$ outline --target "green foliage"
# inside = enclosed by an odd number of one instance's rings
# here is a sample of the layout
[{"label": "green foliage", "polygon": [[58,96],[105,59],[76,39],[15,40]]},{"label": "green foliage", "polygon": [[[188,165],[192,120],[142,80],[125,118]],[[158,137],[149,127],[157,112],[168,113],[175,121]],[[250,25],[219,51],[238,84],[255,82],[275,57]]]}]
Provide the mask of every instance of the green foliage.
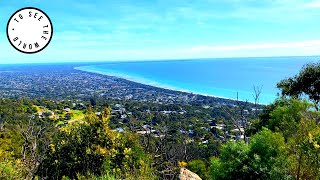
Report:
[{"label": "green foliage", "polygon": [[[245,179],[248,175],[248,168],[246,165],[249,159],[248,154],[249,150],[249,146],[244,143],[245,142],[240,141],[234,142],[235,141],[231,141],[226,144],[222,146],[221,152],[220,159],[213,159],[211,160],[210,173],[212,177],[210,178],[215,179]],[[215,174],[215,172],[219,172],[220,173]]]},{"label": "green foliage", "polygon": [[[108,174],[100,175],[102,176],[97,176],[90,174],[86,176],[79,174],[77,174],[77,179],[80,180],[116,180],[115,176],[111,175],[107,173]],[[72,180],[68,177],[64,177],[66,176],[62,177],[62,180]]]},{"label": "green foliage", "polygon": [[257,133],[262,130],[263,127],[267,127],[271,118],[271,112],[277,107],[282,106],[286,106],[290,103],[288,103],[289,100],[285,98],[282,97],[275,100],[276,101],[266,106],[260,114],[258,118],[252,119],[250,121],[251,125],[246,129],[246,132],[247,136],[251,136]]},{"label": "green foliage", "polygon": [[211,179],[271,179],[276,176],[281,179],[291,178],[287,173],[281,174],[277,172],[286,172],[286,167],[287,163],[285,158],[286,154],[286,148],[283,136],[279,133],[274,133],[269,130],[265,128],[260,132],[251,138],[250,144],[246,144],[241,141],[235,142],[231,141],[222,147],[220,158],[212,158],[210,162],[210,166],[209,171]]},{"label": "green foliage", "polygon": [[68,113],[65,115],[65,120],[70,120],[72,118],[72,114]]},{"label": "green foliage", "polygon": [[[249,165],[251,173],[251,179],[270,179],[275,176],[276,170],[280,170],[283,172],[285,172],[287,161],[285,157],[287,155],[286,151],[286,147],[285,143],[284,138],[281,133],[275,133],[263,127],[263,130],[257,134],[253,136],[250,142],[250,149],[249,154],[250,160]],[[278,174],[277,176],[281,179],[279,175],[284,176],[287,174]],[[281,164],[277,163],[281,161]]]},{"label": "green foliage", "polygon": [[202,179],[206,179],[207,177],[207,168],[206,163],[202,160],[193,160],[189,162],[188,161],[187,168],[188,169],[193,172],[200,176]]},{"label": "green foliage", "polygon": [[1,161],[0,164],[0,179],[10,180],[23,179],[24,175],[24,171],[23,166],[20,160],[12,161],[7,160],[5,161]]},{"label": "green foliage", "polygon": [[[306,101],[301,101],[294,99],[285,99],[283,98],[271,106],[273,106],[265,116],[266,117],[265,126],[270,128],[271,130],[282,134],[285,139],[285,143],[284,146],[279,144],[272,146],[271,150],[273,151],[277,149],[277,147],[284,147],[285,151],[283,151],[282,155],[275,159],[273,159],[272,166],[268,165],[270,162],[263,162],[260,156],[258,159],[258,165],[263,166],[272,167],[270,177],[280,177],[283,179],[289,179],[293,177],[305,179],[316,179],[320,176],[319,171],[320,173],[320,150],[319,141],[320,124],[319,126],[320,113],[311,109],[312,105]],[[271,154],[266,146],[259,149],[267,151],[262,154]],[[278,137],[273,140],[268,140],[271,141],[277,142]],[[252,137],[251,144],[254,142],[254,137]],[[264,145],[269,143],[262,142],[263,146]]]},{"label": "green foliage", "polygon": [[274,108],[274,109],[270,114],[270,121],[268,125],[270,129],[275,131],[282,132],[286,138],[293,135],[296,131],[298,125],[303,116],[312,112],[308,109],[312,106],[307,102],[305,101],[301,101],[293,99],[288,99],[284,105],[280,105]]},{"label": "green foliage", "polygon": [[320,93],[320,63],[311,63],[313,64],[309,64],[305,65],[298,75],[294,76],[293,78],[289,78],[281,81],[276,86],[282,90],[282,95],[289,96],[296,98],[300,97],[304,95],[307,95],[309,99],[313,101],[315,105],[315,108],[319,109]]},{"label": "green foliage", "polygon": [[112,131],[108,126],[108,122],[110,118],[110,109],[105,109],[100,117],[96,116],[91,110],[88,111],[85,118],[84,123],[73,123],[61,129],[60,133],[50,146],[51,149],[38,174],[41,177],[54,177],[59,179],[65,176],[73,179],[79,175],[87,176],[91,174],[99,176],[107,172],[114,174],[119,177],[140,176],[144,176],[150,174],[149,162],[146,155],[143,152],[138,143],[137,137],[131,134],[122,134]]},{"label": "green foliage", "polygon": [[20,133],[15,128],[17,127],[14,125],[7,125],[7,127],[4,131],[0,131],[0,161],[6,160],[10,160],[15,159],[20,157],[21,150],[21,146],[23,143],[23,141]]},{"label": "green foliage", "polygon": [[303,119],[299,124],[296,132],[293,136],[288,139],[288,146],[290,153],[289,157],[290,163],[290,170],[294,176],[304,179],[317,179],[320,175],[320,125],[316,121],[309,119]]},{"label": "green foliage", "polygon": [[223,179],[221,178],[224,177],[224,171],[222,165],[222,163],[220,159],[215,157],[211,157],[213,158],[210,158],[209,175],[210,179],[215,180]]},{"label": "green foliage", "polygon": [[[32,178],[71,179],[156,179],[155,174],[162,178],[172,179],[177,177],[178,166],[186,166],[182,161],[188,161],[187,168],[196,173],[204,179],[312,179],[320,179],[320,113],[314,110],[319,110],[319,91],[320,63],[306,65],[297,76],[282,81],[277,85],[282,91],[283,96],[265,108],[259,117],[251,116],[249,128],[245,130],[247,137],[250,137],[248,141],[230,141],[224,142],[217,138],[218,134],[227,137],[231,122],[227,121],[231,115],[221,112],[221,108],[210,106],[203,107],[203,103],[186,105],[180,104],[173,104],[141,103],[133,101],[112,100],[112,104],[119,103],[116,108],[124,107],[128,118],[120,119],[120,112],[115,113],[111,116],[111,108],[104,108],[109,102],[105,99],[90,97],[86,102],[76,103],[69,100],[57,101],[43,99],[37,100],[20,99],[18,100],[0,99],[0,179],[28,179]],[[130,132],[141,131],[144,124],[155,130],[154,134],[137,135]],[[218,122],[226,124],[228,128],[224,131],[220,130],[210,129],[209,122]],[[37,113],[43,109],[47,112],[54,112],[57,117],[48,117],[49,113],[45,113],[45,117],[40,117]],[[120,127],[126,131],[121,133],[111,130]],[[71,108],[71,114],[65,114],[64,108]],[[231,114],[236,112],[236,108],[229,106]],[[56,123],[60,120],[60,125],[54,128],[52,122]],[[161,113],[161,111],[175,111],[179,113]],[[85,107],[92,107],[87,110],[84,116]],[[297,100],[306,97],[306,101]],[[314,105],[309,103],[308,100],[313,101]]]}]

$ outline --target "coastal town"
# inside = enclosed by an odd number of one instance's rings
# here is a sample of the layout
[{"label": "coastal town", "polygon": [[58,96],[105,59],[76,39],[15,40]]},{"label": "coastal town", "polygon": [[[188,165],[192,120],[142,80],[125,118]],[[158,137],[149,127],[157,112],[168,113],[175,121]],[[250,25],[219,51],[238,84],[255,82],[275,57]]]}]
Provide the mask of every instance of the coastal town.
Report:
[{"label": "coastal town", "polygon": [[[191,160],[196,159],[203,159],[217,155],[222,144],[231,140],[237,141],[242,140],[248,142],[251,134],[250,129],[251,123],[250,119],[256,118],[265,106],[260,104],[200,95],[155,87],[130,81],[116,77],[81,71],[73,68],[86,64],[38,64],[34,65],[0,66],[0,101],[0,106],[8,108],[7,104],[14,106],[8,111],[13,114],[21,114],[20,110],[28,108],[26,118],[31,122],[44,122],[49,124],[60,131],[87,123],[88,119],[87,113],[91,111],[97,118],[102,118],[106,108],[110,108],[110,118],[107,125],[114,133],[125,135],[132,132],[145,152],[155,154],[154,167],[158,169],[164,168],[164,172],[159,172],[159,175],[177,176],[177,172],[170,174],[167,170],[177,167],[176,163],[181,159]],[[4,117],[10,116],[1,114],[0,107],[0,128],[5,128],[7,123],[14,123]],[[163,167],[159,164],[164,161],[172,163]],[[22,104],[23,108],[16,107],[15,103]]]},{"label": "coastal town", "polygon": [[[51,102],[58,104],[67,101],[67,105],[59,109],[53,109],[49,107],[38,107],[37,114],[40,118],[48,118],[57,120],[57,124],[62,125],[76,121],[80,121],[84,118],[83,111],[91,105],[94,106],[100,103],[96,101],[104,101],[112,106],[112,115],[111,126],[116,131],[122,132],[129,128],[133,131],[142,136],[149,135],[156,137],[163,137],[164,133],[159,130],[158,125],[163,117],[174,117],[180,121],[184,119],[185,127],[177,129],[180,133],[185,134],[192,138],[196,134],[203,134],[200,138],[202,143],[208,143],[208,133],[223,141],[227,139],[244,139],[244,128],[248,124],[240,122],[241,118],[237,119],[239,126],[234,126],[234,122],[224,121],[232,114],[222,111],[227,108],[232,108],[236,109],[243,105],[243,111],[248,117],[253,117],[255,111],[257,111],[263,106],[244,102],[212,97],[205,96],[154,87],[133,82],[115,77],[80,71],[73,68],[77,65],[69,64],[62,66],[54,65],[17,66],[14,68],[4,66],[0,68],[0,97],[5,98],[23,97],[30,98],[42,98],[55,99]],[[134,125],[131,124],[132,119],[139,119],[151,115],[157,117],[148,123],[142,121]],[[189,120],[196,117],[198,119],[195,123]],[[102,113],[97,109],[96,115]],[[196,128],[197,125],[198,121],[201,126]]]},{"label": "coastal town", "polygon": [[[280,128],[287,127],[286,118],[298,117],[302,114],[315,115],[313,121],[305,121],[309,123],[315,123],[319,117],[315,111],[310,110],[311,104],[295,99],[280,98],[273,104],[265,106],[257,103],[235,100],[211,97],[159,88],[133,82],[120,78],[75,70],[79,64],[40,64],[34,65],[0,66],[0,143],[6,158],[14,151],[16,157],[28,158],[28,161],[24,160],[24,167],[42,167],[40,176],[47,176],[48,167],[63,168],[59,171],[52,170],[51,174],[66,172],[64,162],[75,164],[86,162],[77,158],[97,160],[93,164],[90,160],[87,165],[99,164],[99,157],[105,157],[106,153],[112,152],[110,156],[113,164],[113,169],[126,167],[127,159],[132,157],[132,161],[143,162],[143,166],[152,167],[149,174],[166,179],[176,179],[179,175],[179,171],[190,170],[206,180],[208,169],[215,170],[217,160],[222,162],[226,159],[216,157],[225,156],[230,150],[232,158],[237,153],[250,155],[250,151],[255,152],[255,143],[265,149],[265,144],[275,149],[279,147],[278,142],[285,144],[282,133],[277,132]],[[296,138],[296,128],[300,128],[297,122],[293,125],[289,124],[290,128],[284,128],[283,133],[288,137]],[[259,157],[265,154],[260,152],[259,156],[254,154],[249,159],[261,164]],[[311,142],[310,135],[305,135],[310,146],[317,148],[318,144]],[[12,161],[3,161],[1,167],[18,168],[7,163]],[[39,150],[39,156],[34,156],[33,149],[36,145]],[[21,150],[31,155],[24,157],[24,152],[21,156]],[[34,161],[39,161],[41,165],[34,165]],[[245,157],[242,163],[248,163]],[[136,169],[141,169],[138,162]],[[204,170],[198,171],[199,165]],[[71,169],[75,166],[66,165]],[[121,177],[123,172],[119,171]],[[316,127],[312,124],[309,127]]]},{"label": "coastal town", "polygon": [[80,71],[73,68],[80,65],[78,64],[67,64],[62,66],[58,64],[43,65],[22,65],[12,68],[9,66],[4,66],[0,67],[0,97],[4,98],[9,97],[48,97],[62,99],[68,98],[73,99],[80,99],[94,97],[110,98],[120,100],[131,100],[143,102],[166,103],[202,104],[227,105],[235,105],[235,101],[233,100],[194,94],[155,87],[138,83],[115,77]]},{"label": "coastal town", "polygon": [[[157,123],[153,122],[149,123],[143,122],[135,124],[129,124],[132,119],[139,114],[143,113],[146,115],[154,114],[153,115],[157,114],[161,116],[178,116],[178,118],[182,118],[191,114],[198,113],[201,118],[201,111],[197,110],[195,111],[191,109],[186,110],[172,111],[165,110],[153,111],[147,110],[141,111],[137,111],[137,109],[132,109],[129,112],[123,105],[119,104],[114,104],[110,106],[112,106],[111,115],[113,124],[110,125],[115,128],[113,130],[121,133],[127,131],[133,131],[142,136],[147,136],[149,135],[154,137],[159,138],[165,137],[165,134],[158,128]],[[202,122],[198,124],[202,125],[196,129],[195,127],[198,123],[189,124],[189,126],[185,129],[181,127],[179,128],[178,133],[187,135],[188,137],[193,138],[195,134],[199,134],[199,132],[194,132],[201,130],[203,134],[203,137],[201,137],[201,143],[206,144],[208,143],[208,139],[206,139],[206,135],[211,134],[217,138],[223,141],[230,139],[238,140],[240,139],[244,139],[244,125],[240,127],[240,129],[229,127],[225,124],[223,120],[209,117]],[[57,126],[65,126],[70,123],[79,122],[84,121],[85,117],[85,112],[83,109],[87,108],[88,104],[81,103],[77,103],[70,101],[68,101],[69,106],[59,106],[62,108],[53,109],[43,106],[35,106],[36,112],[30,117],[33,119],[37,118],[42,119],[48,119],[56,121]],[[101,116],[101,111],[97,111],[94,113],[98,116]],[[63,104],[66,102],[52,102],[50,103],[57,104]],[[213,109],[209,107],[202,107],[203,111],[204,109]]]},{"label": "coastal town", "polygon": [[0,35],[0,154],[0,180],[320,180],[320,22],[320,0],[298,0],[294,1],[280,0],[154,0],[108,0],[78,1],[74,0],[38,1],[33,0],[16,1],[0,1]]}]

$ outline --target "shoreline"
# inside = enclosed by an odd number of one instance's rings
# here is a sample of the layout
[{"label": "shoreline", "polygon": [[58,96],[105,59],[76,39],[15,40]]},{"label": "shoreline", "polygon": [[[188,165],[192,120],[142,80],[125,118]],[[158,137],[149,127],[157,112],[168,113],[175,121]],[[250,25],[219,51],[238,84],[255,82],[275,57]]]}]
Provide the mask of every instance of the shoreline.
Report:
[{"label": "shoreline", "polygon": [[[150,81],[150,83],[146,82],[142,82],[138,80],[140,78],[135,78],[131,76],[127,75],[123,75],[119,73],[105,72],[104,72],[97,70],[84,70],[80,68],[91,67],[89,66],[80,66],[78,67],[74,67],[73,69],[75,70],[92,73],[95,73],[108,76],[114,77],[122,79],[129,81],[147,86],[151,86],[157,88],[174,91],[191,94],[203,96],[207,97],[216,98],[234,101],[246,102],[247,101],[243,100],[239,100],[232,98],[225,97],[212,95],[203,93],[195,92],[189,90],[181,89],[164,85],[163,86],[160,84],[159,83]],[[269,104],[259,103],[257,104],[265,106]],[[248,101],[247,100],[248,103],[253,103],[254,105],[254,102]]]}]

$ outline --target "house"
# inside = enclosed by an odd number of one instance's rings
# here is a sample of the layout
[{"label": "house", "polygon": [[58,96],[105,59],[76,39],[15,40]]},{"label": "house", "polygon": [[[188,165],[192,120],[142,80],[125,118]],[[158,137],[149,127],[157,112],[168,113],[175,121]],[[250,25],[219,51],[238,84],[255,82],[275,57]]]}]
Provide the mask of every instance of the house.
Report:
[{"label": "house", "polygon": [[148,130],[149,131],[137,131],[137,134],[143,135],[152,133]]},{"label": "house", "polygon": [[112,131],[117,132],[121,133],[125,131],[123,128],[116,128],[116,129]]},{"label": "house", "polygon": [[243,140],[244,139],[244,135],[237,135],[235,138],[235,140],[241,140],[239,139]]},{"label": "house", "polygon": [[126,112],[126,109],[124,108],[120,108],[119,111],[122,115],[123,114]]},{"label": "house", "polygon": [[202,141],[202,144],[208,144],[208,140],[204,140],[206,141]]},{"label": "house", "polygon": [[212,126],[212,128],[223,130],[225,129],[226,125],[224,124],[216,124],[216,126]]},{"label": "house", "polygon": [[145,129],[152,129],[152,126],[148,125],[143,125],[142,127]]},{"label": "house", "polygon": [[240,128],[240,131],[237,127],[236,129],[230,130],[235,133],[240,133],[238,132],[244,133],[244,128]]},{"label": "house", "polygon": [[178,113],[182,115],[188,112],[184,110],[183,110]]},{"label": "house", "polygon": [[127,117],[127,115],[125,114],[123,114],[119,117],[122,119],[128,118]]}]

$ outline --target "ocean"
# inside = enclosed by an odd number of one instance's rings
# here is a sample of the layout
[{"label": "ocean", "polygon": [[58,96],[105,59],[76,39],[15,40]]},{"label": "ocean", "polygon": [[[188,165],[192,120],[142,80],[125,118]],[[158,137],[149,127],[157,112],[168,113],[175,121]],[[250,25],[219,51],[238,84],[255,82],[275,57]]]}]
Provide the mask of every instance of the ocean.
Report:
[{"label": "ocean", "polygon": [[230,58],[208,59],[181,60],[149,61],[125,62],[107,62],[101,65],[83,66],[74,68],[79,70],[120,77],[132,81],[163,88],[176,90],[211,96],[233,99],[237,99],[237,93],[240,100],[246,100],[253,102],[254,86],[262,87],[259,104],[268,104],[272,102],[278,97],[277,94],[281,92],[276,88],[276,84],[281,80],[296,75],[305,64],[319,61],[319,57],[269,57],[267,58]]}]

